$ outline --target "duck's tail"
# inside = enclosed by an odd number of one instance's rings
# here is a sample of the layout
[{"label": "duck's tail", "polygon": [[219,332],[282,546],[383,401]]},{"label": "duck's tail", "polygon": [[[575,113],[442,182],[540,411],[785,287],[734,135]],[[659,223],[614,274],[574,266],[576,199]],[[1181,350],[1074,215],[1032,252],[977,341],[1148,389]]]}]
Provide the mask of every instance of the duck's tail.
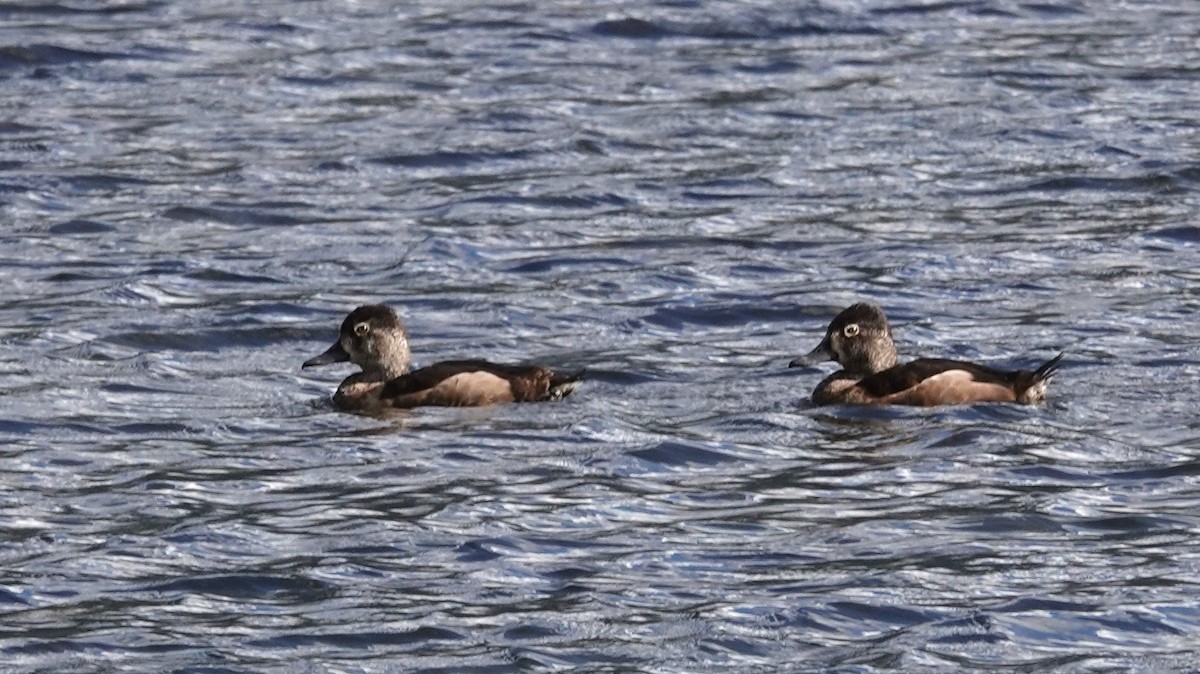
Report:
[{"label": "duck's tail", "polygon": [[548,390],[545,399],[551,401],[560,400],[571,394],[578,386],[582,379],[584,370],[571,373],[563,373],[553,372],[551,375]]},{"label": "duck's tail", "polygon": [[1061,361],[1066,353],[1061,351],[1059,354],[1038,368],[1034,373],[1034,378],[1042,381],[1049,382],[1059,369]]},{"label": "duck's tail", "polygon": [[1066,352],[1060,352],[1059,354],[1042,365],[1032,372],[1022,372],[1018,379],[1016,390],[1017,401],[1026,404],[1036,404],[1044,402],[1048,385],[1058,370]]}]

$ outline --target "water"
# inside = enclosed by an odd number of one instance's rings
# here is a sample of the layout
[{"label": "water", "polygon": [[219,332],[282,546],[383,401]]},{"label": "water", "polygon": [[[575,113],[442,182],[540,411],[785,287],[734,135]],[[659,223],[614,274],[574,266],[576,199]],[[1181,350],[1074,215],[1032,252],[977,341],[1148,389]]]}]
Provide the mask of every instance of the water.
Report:
[{"label": "water", "polygon": [[[1198,7],[1188,3],[862,2],[477,3],[19,2],[0,10],[0,670],[16,672],[735,671],[1195,672],[1200,474],[1200,288]],[[300,371],[357,303],[391,302],[407,317],[418,362],[470,356],[588,370],[579,393],[561,404],[418,412],[386,420],[340,414],[326,400],[345,370]],[[837,308],[867,297],[888,308],[903,355],[942,355],[1028,368],[1065,348],[1069,356],[1045,407],[985,406],[931,410],[812,409],[804,400],[826,370],[786,369],[787,360],[812,348]]]}]

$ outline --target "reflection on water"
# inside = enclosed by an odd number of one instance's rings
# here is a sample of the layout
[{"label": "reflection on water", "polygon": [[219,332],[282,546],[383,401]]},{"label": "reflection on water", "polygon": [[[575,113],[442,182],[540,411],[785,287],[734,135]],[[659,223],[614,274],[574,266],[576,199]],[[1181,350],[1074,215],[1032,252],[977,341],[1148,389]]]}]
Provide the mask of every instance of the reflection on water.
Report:
[{"label": "reflection on water", "polygon": [[[1067,3],[811,4],[403,5],[109,3],[87,6],[27,2],[0,9],[0,214],[0,438],[4,466],[0,652],[12,671],[293,671],[300,662],[343,671],[689,670],[946,671],[1193,669],[1197,446],[1198,187],[1194,11],[1190,6],[1101,7]],[[467,410],[428,409],[382,419],[336,413],[327,397],[346,372],[299,370],[350,307],[374,301],[401,307],[419,364],[464,356],[587,369],[584,386],[562,403]],[[1026,368],[1066,349],[1067,360],[1043,408],[996,405],[928,410],[812,408],[806,396],[828,370],[785,367],[814,345],[837,308],[866,297],[887,308],[903,356],[937,355]]]}]

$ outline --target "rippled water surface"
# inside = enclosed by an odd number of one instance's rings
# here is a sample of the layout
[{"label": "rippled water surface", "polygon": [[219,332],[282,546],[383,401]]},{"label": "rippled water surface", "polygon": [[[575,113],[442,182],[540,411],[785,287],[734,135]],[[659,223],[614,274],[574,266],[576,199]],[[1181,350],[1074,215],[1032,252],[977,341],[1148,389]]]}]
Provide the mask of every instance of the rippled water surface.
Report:
[{"label": "rippled water surface", "polygon": [[[1010,1],[463,3],[28,0],[0,5],[0,671],[28,672],[725,671],[1164,672],[1200,669],[1200,420],[1200,123],[1200,5],[1188,2]],[[468,410],[426,409],[388,420],[337,413],[327,398],[347,369],[299,370],[329,343],[346,311],[363,302],[390,302],[406,316],[419,363],[470,356],[587,370],[586,384],[565,402]],[[787,360],[814,347],[837,308],[867,298],[888,308],[903,355],[941,355],[1025,368],[1067,350],[1048,405],[869,410],[810,407],[807,394],[829,369],[787,369]]]}]

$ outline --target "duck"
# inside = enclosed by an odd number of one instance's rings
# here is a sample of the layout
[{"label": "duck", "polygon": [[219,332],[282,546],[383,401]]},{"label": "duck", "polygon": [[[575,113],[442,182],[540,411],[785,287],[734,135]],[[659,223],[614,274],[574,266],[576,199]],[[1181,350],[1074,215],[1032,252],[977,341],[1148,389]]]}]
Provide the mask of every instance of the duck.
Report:
[{"label": "duck", "polygon": [[448,360],[410,371],[411,355],[408,332],[396,311],[385,304],[361,305],[349,313],[341,324],[337,340],[324,352],[304,362],[302,369],[349,361],[362,370],[345,378],[332,397],[333,404],[342,411],[374,413],[390,409],[402,409],[425,406],[475,407],[510,402],[558,401],[573,392],[580,381],[580,373],[562,374],[543,367],[499,364],[483,360]]},{"label": "duck", "polygon": [[935,358],[921,358],[900,364],[894,342],[892,329],[882,308],[870,302],[859,302],[841,311],[830,323],[822,341],[808,354],[790,361],[789,367],[809,366],[835,360],[843,369],[821,380],[811,396],[814,405],[893,405],[926,406],[958,405],[989,402],[1002,402],[1032,405],[1044,402],[1048,385],[1059,367],[1065,353],[1061,353],[1033,370],[1004,370],[972,362]]}]

